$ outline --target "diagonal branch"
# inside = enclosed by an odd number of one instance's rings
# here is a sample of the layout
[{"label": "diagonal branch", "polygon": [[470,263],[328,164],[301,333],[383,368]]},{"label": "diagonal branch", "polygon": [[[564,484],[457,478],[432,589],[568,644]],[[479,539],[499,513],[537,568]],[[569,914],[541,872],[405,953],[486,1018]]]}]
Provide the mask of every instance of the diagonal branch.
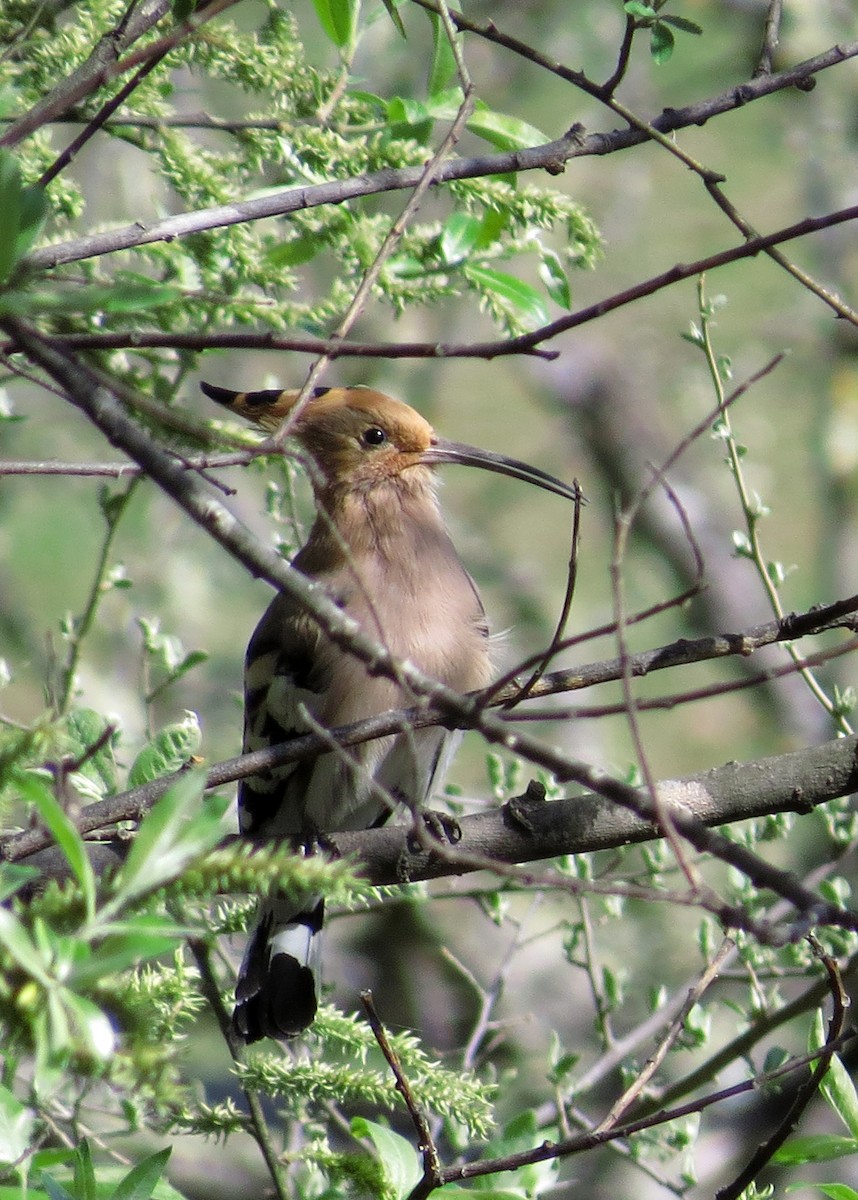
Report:
[{"label": "diagonal branch", "polygon": [[[460,818],[461,840],[454,846],[416,847],[408,825],[325,834],[326,848],[337,857],[355,859],[360,875],[375,886],[416,882],[575,854],[589,853],[654,840],[662,834],[652,816],[639,816],[592,793],[546,802],[537,784],[504,806]],[[709,833],[709,827],[782,812],[808,813],[821,804],[858,790],[858,738],[852,736],[787,754],[741,764],[733,762],[698,775],[658,783],[659,801],[668,807],[680,832],[688,822]],[[756,877],[762,867],[767,869],[766,884],[818,921],[855,929],[858,925],[858,914],[827,904],[787,872],[771,868],[752,855]],[[3,855],[36,866],[44,879],[68,876],[65,856],[56,848],[33,852],[21,841],[8,840]],[[120,863],[129,849],[127,840],[92,845],[95,867],[101,872]],[[623,884],[596,885],[584,880],[580,889],[621,893]],[[742,928],[748,919],[737,911],[720,912]],[[723,840],[705,847],[723,859]],[[552,878],[553,884],[574,889],[576,880]],[[650,893],[650,898],[681,901],[681,895]],[[246,840],[231,834],[221,845],[221,849]],[[535,883],[532,873],[515,875],[519,883]],[[757,921],[756,932],[765,932]]]},{"label": "diagonal branch", "polygon": [[133,10],[129,18],[101,38],[84,63],[60,82],[51,92],[36,103],[30,110],[14,121],[0,138],[0,146],[13,147],[44,125],[64,116],[77,104],[101,86],[109,77],[124,50],[159,22],[171,9],[170,0],[146,0]]}]

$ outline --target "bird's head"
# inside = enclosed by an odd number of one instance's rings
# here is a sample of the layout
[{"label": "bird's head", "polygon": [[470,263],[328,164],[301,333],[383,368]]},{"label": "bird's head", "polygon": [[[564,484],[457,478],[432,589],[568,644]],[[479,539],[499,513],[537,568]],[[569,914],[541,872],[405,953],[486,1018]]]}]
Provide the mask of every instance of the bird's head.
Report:
[{"label": "bird's head", "polygon": [[[414,469],[452,462],[479,467],[527,481],[578,503],[582,499],[576,482],[570,486],[533,466],[505,456],[438,437],[430,424],[415,410],[397,399],[367,387],[316,388],[307,404],[296,417],[290,434],[311,455],[327,486],[366,489],[407,475]],[[275,432],[289,415],[299,393],[291,390],[277,391],[236,392],[202,382],[201,389],[207,396],[266,431]]]}]

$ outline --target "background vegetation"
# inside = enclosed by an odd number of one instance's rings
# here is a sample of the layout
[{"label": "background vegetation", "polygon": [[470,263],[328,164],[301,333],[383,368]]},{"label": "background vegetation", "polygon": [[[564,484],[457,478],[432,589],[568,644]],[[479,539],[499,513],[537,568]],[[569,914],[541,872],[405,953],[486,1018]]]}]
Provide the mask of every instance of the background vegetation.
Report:
[{"label": "background vegetation", "polygon": [[[275,1194],[281,1197],[448,1196],[763,1195],[793,1187],[853,1198],[858,1120],[845,1007],[855,954],[852,681],[857,440],[854,286],[855,27],[851,5],[697,0],[475,5],[463,14],[433,0],[392,3],[147,0],[6,2],[0,9],[0,322],[3,360],[0,558],[0,781],[4,820],[0,921],[0,1194],[60,1197]],[[465,831],[457,851],[412,857],[401,886],[402,829],[353,835],[334,864],[236,844],[229,801],[240,763],[241,666],[247,639],[275,586],[302,592],[285,563],[306,532],[311,500],[293,460],[211,413],[198,379],[244,388],[361,381],[408,399],[446,435],[517,455],[582,485],[586,493],[568,645],[555,645],[573,522],[558,500],[484,473],[447,470],[443,500],[458,547],[478,581],[499,639],[499,666],[528,678],[527,657],[544,669],[528,700],[507,711],[463,701],[412,677],[431,714],[469,729],[447,796]],[[330,1001],[301,1045],[239,1051],[227,1034],[230,993],[254,894],[274,881],[327,891],[334,912],[325,952]],[[535,778],[553,803],[501,808]],[[304,594],[319,618],[336,629],[336,609]]]}]

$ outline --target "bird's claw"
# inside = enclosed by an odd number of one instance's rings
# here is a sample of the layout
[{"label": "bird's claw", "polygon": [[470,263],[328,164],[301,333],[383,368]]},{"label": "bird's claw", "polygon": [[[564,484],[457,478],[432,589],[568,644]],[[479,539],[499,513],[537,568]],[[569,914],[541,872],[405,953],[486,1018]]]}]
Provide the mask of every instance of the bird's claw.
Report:
[{"label": "bird's claw", "polygon": [[336,847],[326,834],[320,831],[315,830],[302,833],[296,838],[294,844],[295,852],[303,857],[311,857],[320,853],[336,853]]},{"label": "bird's claw", "polygon": [[415,854],[426,850],[424,833],[437,842],[448,845],[454,845],[461,841],[462,835],[461,826],[456,818],[447,813],[431,809],[423,809],[415,815],[415,825],[409,833],[407,841],[409,853]]}]

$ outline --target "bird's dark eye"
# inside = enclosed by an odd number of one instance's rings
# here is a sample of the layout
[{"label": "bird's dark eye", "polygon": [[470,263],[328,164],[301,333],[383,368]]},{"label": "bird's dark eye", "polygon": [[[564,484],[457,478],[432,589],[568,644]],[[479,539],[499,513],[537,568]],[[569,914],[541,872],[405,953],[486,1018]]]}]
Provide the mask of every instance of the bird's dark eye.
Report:
[{"label": "bird's dark eye", "polygon": [[362,432],[361,439],[365,445],[372,446],[378,446],[382,444],[387,440],[387,436],[385,432],[382,428],[375,426],[370,426]]}]

